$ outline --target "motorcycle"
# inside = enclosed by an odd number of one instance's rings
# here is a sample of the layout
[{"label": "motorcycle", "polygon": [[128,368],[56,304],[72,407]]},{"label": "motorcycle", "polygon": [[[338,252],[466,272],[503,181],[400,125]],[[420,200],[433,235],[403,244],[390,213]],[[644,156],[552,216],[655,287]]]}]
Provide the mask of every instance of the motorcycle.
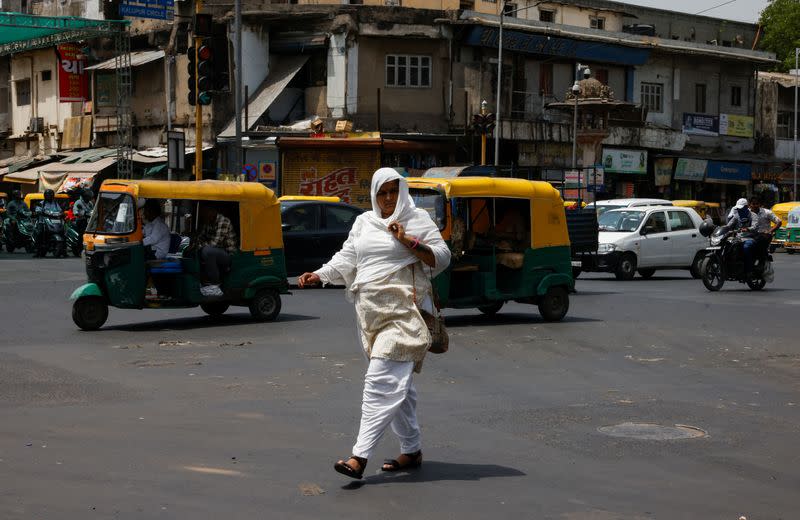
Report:
[{"label": "motorcycle", "polygon": [[55,257],[66,257],[66,248],[65,225],[63,212],[59,211],[43,211],[37,215],[37,225],[39,232],[36,242],[36,246],[37,256],[44,257],[48,252],[52,252]]},{"label": "motorcycle", "polygon": [[66,247],[74,256],[79,257],[81,256],[83,249],[83,231],[85,231],[86,225],[86,219],[82,221],[76,220],[72,222],[67,222],[65,235],[66,239]]},{"label": "motorcycle", "polygon": [[3,222],[3,239],[7,252],[12,253],[19,248],[24,248],[26,252],[31,253],[35,250],[34,225],[30,218],[5,215],[6,217]]},{"label": "motorcycle", "polygon": [[752,237],[748,233],[734,230],[728,225],[716,227],[712,224],[699,231],[705,236],[710,236],[710,247],[706,248],[705,254],[700,263],[700,273],[704,286],[710,291],[719,291],[726,281],[736,281],[747,284],[750,289],[756,291],[761,290],[774,279],[774,272],[772,266],[772,255],[765,250],[756,252],[756,258],[752,271],[745,277],[744,242]]}]

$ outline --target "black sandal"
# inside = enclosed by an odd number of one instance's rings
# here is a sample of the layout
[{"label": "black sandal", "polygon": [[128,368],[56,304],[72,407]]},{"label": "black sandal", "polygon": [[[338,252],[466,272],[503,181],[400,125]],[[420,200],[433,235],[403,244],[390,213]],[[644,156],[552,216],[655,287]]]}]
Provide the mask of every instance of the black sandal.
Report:
[{"label": "black sandal", "polygon": [[[339,473],[355,479],[362,479],[363,475],[368,459],[357,457],[352,455],[345,460],[334,463],[334,469]],[[347,463],[350,459],[354,459],[360,464],[360,470],[355,469]]]},{"label": "black sandal", "polygon": [[[409,454],[402,454],[411,460],[402,466],[399,461],[395,459],[385,459],[381,469],[386,472],[394,472],[418,468],[422,465],[422,453],[420,449],[419,451]],[[385,467],[389,465],[389,468]]]}]

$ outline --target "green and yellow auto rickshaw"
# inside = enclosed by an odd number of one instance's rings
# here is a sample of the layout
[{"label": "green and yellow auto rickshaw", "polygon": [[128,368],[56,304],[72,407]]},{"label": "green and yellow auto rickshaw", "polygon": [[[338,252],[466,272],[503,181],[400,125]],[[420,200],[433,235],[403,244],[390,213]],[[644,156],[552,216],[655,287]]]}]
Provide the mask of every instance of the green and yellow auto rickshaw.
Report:
[{"label": "green and yellow auto rickshaw", "polygon": [[[263,321],[273,320],[280,313],[281,303],[280,294],[287,294],[289,288],[285,268],[279,203],[273,191],[258,183],[208,181],[184,182],[145,180],[140,181],[106,180],[101,187],[84,236],[84,245],[88,282],[75,290],[71,296],[73,321],[82,330],[96,330],[106,322],[109,306],[127,309],[201,307],[208,315],[222,315],[230,305],[247,306],[255,319]],[[181,235],[173,233],[169,254],[166,259],[147,261],[143,244],[143,222],[137,210],[147,198],[168,202],[174,215],[172,229],[176,228],[190,235],[198,231],[198,216],[204,206],[210,206],[229,219],[237,232],[238,248],[231,256],[231,268],[223,277],[221,285],[223,297],[206,297],[201,294],[201,265],[197,255],[180,249]]]},{"label": "green and yellow auto rickshaw", "polygon": [[775,215],[781,219],[782,225],[775,233],[770,248],[774,250],[783,246],[787,240],[788,228],[788,221],[789,213],[795,208],[800,207],[800,202],[795,201],[793,202],[784,202],[773,205],[771,209]]},{"label": "green and yellow auto rickshaw", "polygon": [[800,251],[800,203],[788,212],[786,220],[784,219],[786,230],[784,246],[785,250],[788,254],[793,254]]},{"label": "green and yellow auto rickshaw", "polygon": [[574,285],[564,203],[558,191],[548,183],[506,178],[458,177],[447,179],[423,178],[408,178],[409,188],[416,205],[427,210],[439,227],[452,252],[451,265],[433,281],[443,307],[458,308],[476,308],[486,314],[495,314],[508,301],[535,304],[546,321],[559,321],[566,315],[569,307],[569,294]]}]

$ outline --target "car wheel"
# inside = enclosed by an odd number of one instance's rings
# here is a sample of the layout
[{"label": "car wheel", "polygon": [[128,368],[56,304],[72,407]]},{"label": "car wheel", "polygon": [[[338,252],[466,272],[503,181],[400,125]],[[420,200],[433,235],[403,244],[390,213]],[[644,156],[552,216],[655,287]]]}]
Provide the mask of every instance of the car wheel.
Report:
[{"label": "car wheel", "polygon": [[539,299],[538,308],[541,315],[545,321],[560,321],[567,314],[569,307],[569,300],[568,291],[562,286],[548,288],[546,294]]},{"label": "car wheel", "polygon": [[222,315],[229,309],[229,304],[221,302],[210,302],[206,303],[202,303],[200,306],[203,311],[210,316],[217,317]]},{"label": "car wheel", "polygon": [[644,269],[639,269],[638,272],[641,277],[645,279],[649,279],[650,278],[655,274],[656,270],[651,268],[648,268]]},{"label": "car wheel", "polygon": [[491,316],[495,314],[503,307],[504,301],[494,302],[494,303],[478,307],[478,310],[482,313],[486,315]]},{"label": "car wheel", "polygon": [[694,279],[698,279],[702,278],[701,269],[701,263],[704,258],[703,254],[697,254],[690,268],[690,274]]},{"label": "car wheel", "polygon": [[249,304],[249,309],[252,317],[259,321],[272,321],[277,317],[281,309],[281,301],[280,296],[276,290],[272,289],[263,289],[258,291]]},{"label": "car wheel", "polygon": [[627,253],[622,256],[615,272],[615,275],[618,280],[631,280],[634,278],[636,271],[636,258],[633,254]]},{"label": "car wheel", "polygon": [[725,276],[722,265],[716,257],[706,257],[701,263],[701,274],[703,283],[707,290],[714,292],[719,291],[725,283]]},{"label": "car wheel", "polygon": [[73,305],[72,312],[72,317],[75,324],[81,329],[85,331],[94,331],[99,329],[106,322],[108,315],[108,307],[103,298],[95,296],[85,296],[76,300]]}]

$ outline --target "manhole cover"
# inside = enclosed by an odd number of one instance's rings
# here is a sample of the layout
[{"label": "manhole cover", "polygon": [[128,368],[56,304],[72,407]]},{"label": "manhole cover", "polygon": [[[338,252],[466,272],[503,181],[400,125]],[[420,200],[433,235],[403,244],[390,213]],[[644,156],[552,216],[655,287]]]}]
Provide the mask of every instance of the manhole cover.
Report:
[{"label": "manhole cover", "polygon": [[673,426],[666,426],[648,423],[637,423],[627,422],[616,425],[599,427],[598,430],[602,433],[610,436],[648,440],[665,440],[686,439],[704,437],[707,433],[701,429],[691,426],[677,424]]}]

